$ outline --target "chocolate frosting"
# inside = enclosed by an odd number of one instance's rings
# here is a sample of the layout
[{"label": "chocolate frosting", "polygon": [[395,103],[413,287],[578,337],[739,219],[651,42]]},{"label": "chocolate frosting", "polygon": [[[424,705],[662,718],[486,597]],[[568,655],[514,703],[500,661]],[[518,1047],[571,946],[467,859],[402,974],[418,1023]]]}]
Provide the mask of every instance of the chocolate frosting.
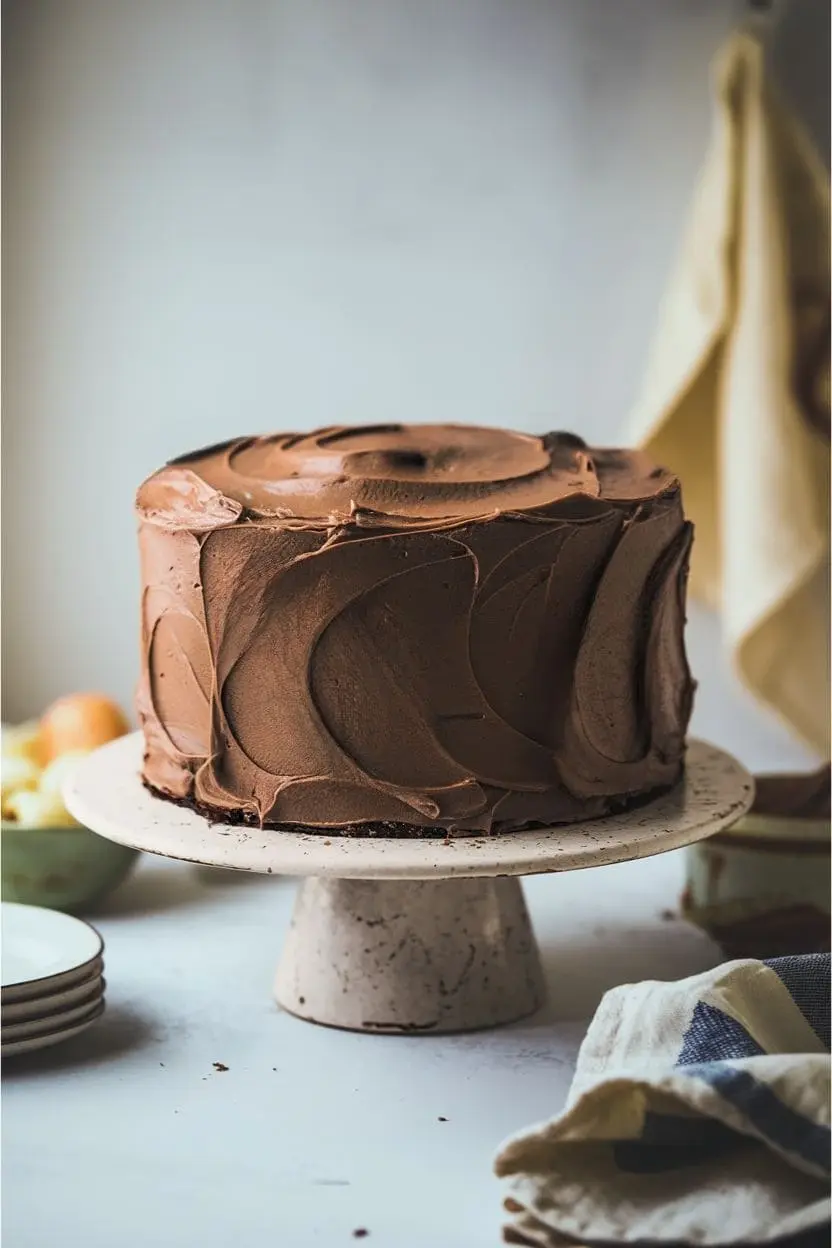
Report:
[{"label": "chocolate frosting", "polygon": [[142,565],[142,670],[137,703],[146,741],[144,778],[153,788],[205,811],[315,829],[384,824],[477,831],[502,830],[600,815],[629,799],[674,784],[681,772],[693,689],[683,645],[686,576],[692,529],[683,517],[678,481],[636,451],[591,450],[573,434],[537,436],[466,426],[406,426],[391,424],[238,439],[176,459],[144,482],[137,497]]}]

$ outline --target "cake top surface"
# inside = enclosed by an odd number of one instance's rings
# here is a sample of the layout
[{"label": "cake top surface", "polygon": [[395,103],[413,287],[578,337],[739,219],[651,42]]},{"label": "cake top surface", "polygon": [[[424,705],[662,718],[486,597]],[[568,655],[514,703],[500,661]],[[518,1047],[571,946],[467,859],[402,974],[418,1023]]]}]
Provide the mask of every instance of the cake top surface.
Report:
[{"label": "cake top surface", "polygon": [[323,428],[306,434],[284,433],[235,439],[176,458],[140,486],[136,506],[143,519],[166,526],[202,529],[221,527],[243,518],[280,520],[292,527],[318,527],[349,524],[367,527],[442,527],[489,519],[501,514],[541,512],[571,495],[611,501],[645,501],[677,486],[676,478],[635,449],[591,449],[577,435],[559,432],[539,436],[477,426],[388,424]]}]

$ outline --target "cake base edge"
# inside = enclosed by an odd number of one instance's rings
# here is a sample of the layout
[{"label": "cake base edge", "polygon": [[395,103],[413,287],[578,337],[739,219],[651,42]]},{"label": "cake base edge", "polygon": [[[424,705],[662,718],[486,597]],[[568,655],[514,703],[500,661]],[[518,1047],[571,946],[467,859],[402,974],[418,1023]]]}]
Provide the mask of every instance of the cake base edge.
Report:
[{"label": "cake base edge", "polygon": [[568,827],[639,809],[674,789],[684,776],[684,765],[681,763],[678,774],[672,784],[657,787],[646,792],[610,798],[607,809],[572,820],[529,821],[523,824],[513,821],[496,821],[490,830],[453,828],[442,826],[386,821],[374,821],[336,826],[316,826],[285,822],[260,821],[245,810],[227,810],[202,803],[193,798],[168,794],[141,776],[143,786],[156,797],[189,810],[204,818],[212,825],[223,824],[296,834],[358,838],[409,839],[440,839],[505,836],[551,827]]}]

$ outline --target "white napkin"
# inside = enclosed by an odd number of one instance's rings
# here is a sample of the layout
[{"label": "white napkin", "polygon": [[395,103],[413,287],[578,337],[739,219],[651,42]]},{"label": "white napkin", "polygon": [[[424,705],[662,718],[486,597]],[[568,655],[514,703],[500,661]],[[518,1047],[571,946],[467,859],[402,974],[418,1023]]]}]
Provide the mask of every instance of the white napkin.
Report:
[{"label": "white napkin", "polygon": [[678,983],[650,982],[616,988],[604,996],[580,1052],[566,1109],[551,1121],[520,1134],[502,1147],[494,1168],[508,1185],[507,1209],[515,1218],[505,1231],[506,1241],[549,1248],[584,1242],[717,1245],[763,1243],[828,1225],[830,1217],[830,1159],[829,954],[761,961],[737,960]]}]

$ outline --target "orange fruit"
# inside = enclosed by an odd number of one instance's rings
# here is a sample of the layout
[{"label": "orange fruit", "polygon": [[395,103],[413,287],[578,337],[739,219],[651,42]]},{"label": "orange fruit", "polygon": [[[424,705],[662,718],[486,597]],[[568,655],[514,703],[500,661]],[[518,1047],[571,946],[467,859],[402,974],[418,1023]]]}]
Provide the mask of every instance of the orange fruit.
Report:
[{"label": "orange fruit", "polygon": [[129,726],[121,710],[112,700],[101,694],[93,693],[77,693],[60,698],[47,709],[40,721],[40,741],[44,761],[48,762],[68,752],[92,750],[128,732]]}]

